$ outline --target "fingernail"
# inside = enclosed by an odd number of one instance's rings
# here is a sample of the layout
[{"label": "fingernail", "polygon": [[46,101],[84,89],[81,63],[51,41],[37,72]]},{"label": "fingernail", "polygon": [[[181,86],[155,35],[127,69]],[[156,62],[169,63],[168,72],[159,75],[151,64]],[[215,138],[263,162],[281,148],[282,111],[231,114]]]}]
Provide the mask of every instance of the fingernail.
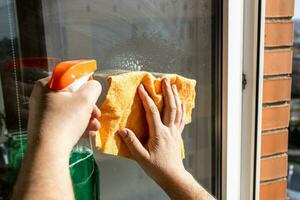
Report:
[{"label": "fingernail", "polygon": [[119,135],[123,138],[127,136],[128,134],[129,133],[125,130],[122,130],[118,131]]},{"label": "fingernail", "polygon": [[172,87],[176,92],[177,90],[177,86],[175,85],[176,84],[172,85]]},{"label": "fingernail", "polygon": [[166,78],[164,80],[166,84],[169,84],[169,80],[170,79]]},{"label": "fingernail", "polygon": [[95,137],[97,135],[97,131],[89,131],[89,135],[92,137]]},{"label": "fingernail", "polygon": [[144,89],[144,88],[143,84],[140,84],[139,87],[139,89]]}]

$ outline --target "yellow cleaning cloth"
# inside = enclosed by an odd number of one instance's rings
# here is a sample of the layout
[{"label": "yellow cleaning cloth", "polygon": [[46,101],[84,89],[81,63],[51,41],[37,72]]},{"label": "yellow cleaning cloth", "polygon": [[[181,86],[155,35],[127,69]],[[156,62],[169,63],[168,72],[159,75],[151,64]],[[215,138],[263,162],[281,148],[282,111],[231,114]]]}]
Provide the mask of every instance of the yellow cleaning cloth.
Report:
[{"label": "yellow cleaning cloth", "polygon": [[[146,145],[148,138],[148,128],[144,108],[137,92],[138,86],[142,83],[157,106],[160,113],[162,113],[163,108],[162,87],[161,89],[162,81],[166,76],[169,79],[171,84],[176,84],[181,101],[186,103],[186,123],[190,123],[192,110],[194,108],[195,100],[195,89],[196,81],[194,80],[185,78],[175,74],[168,74],[164,75],[159,78],[155,78],[150,72],[130,72],[117,75],[109,76],[108,81],[109,86],[107,95],[100,107],[101,113],[100,121],[101,127],[96,137],[96,147],[101,151],[105,153],[131,158],[129,151],[118,134],[117,131],[123,128],[129,128],[134,132],[143,145]],[[181,138],[182,150],[182,158],[184,158],[184,149],[182,140]]]}]

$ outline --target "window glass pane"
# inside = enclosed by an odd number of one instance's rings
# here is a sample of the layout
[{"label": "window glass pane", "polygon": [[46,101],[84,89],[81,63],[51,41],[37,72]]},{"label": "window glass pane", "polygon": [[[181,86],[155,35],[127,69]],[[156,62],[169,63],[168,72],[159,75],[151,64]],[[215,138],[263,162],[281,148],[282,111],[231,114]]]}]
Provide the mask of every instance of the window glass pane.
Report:
[{"label": "window glass pane", "polygon": [[[214,52],[218,47],[216,30],[219,25],[215,13],[220,1],[214,0],[89,0],[84,1],[74,0],[34,0],[20,1],[0,0],[0,27],[6,27],[4,31],[0,30],[0,40],[1,72],[3,99],[2,113],[5,126],[2,132],[15,133],[21,133],[26,127],[28,108],[28,100],[34,81],[47,76],[58,61],[78,59],[96,59],[98,64],[98,73],[104,70],[121,69],[134,71],[141,70],[154,72],[175,73],[197,80],[196,93],[197,91],[196,106],[193,112],[192,123],[186,126],[183,134],[186,151],[185,166],[203,186],[215,195],[219,194],[220,176],[220,133],[216,132],[221,117],[218,113],[220,98],[219,76],[218,55]],[[118,199],[122,200],[143,199],[168,199],[165,193],[149,178],[134,161],[101,154],[95,152],[101,175],[101,190],[103,199]]]}]

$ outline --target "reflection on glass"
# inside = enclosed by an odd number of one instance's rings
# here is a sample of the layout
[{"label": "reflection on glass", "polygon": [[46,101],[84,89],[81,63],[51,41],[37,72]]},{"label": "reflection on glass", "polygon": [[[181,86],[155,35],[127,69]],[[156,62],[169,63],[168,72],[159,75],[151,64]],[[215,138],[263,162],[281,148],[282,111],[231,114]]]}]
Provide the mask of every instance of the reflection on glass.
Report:
[{"label": "reflection on glass", "polygon": [[[216,119],[220,117],[214,113],[213,101],[216,97],[217,86],[215,76],[216,67],[212,63],[216,55],[212,54],[215,43],[212,38],[213,16],[212,12],[215,1],[207,0],[97,0],[88,0],[84,1],[74,0],[46,0],[36,1],[30,0],[17,2],[6,0],[0,0],[0,27],[7,27],[6,32],[0,32],[1,79],[4,104],[1,109],[8,132],[19,131],[26,129],[28,109],[28,100],[34,81],[47,75],[56,63],[62,60],[79,59],[96,59],[98,64],[98,71],[114,69],[139,70],[168,73],[177,73],[197,80],[197,95],[192,124],[188,125],[183,133],[186,151],[185,166],[203,186],[215,194],[219,176],[216,172],[219,168],[216,153],[219,149],[214,141],[216,136],[214,129]],[[148,178],[135,162],[129,160],[95,153],[100,168],[102,193],[103,199],[120,199],[124,200],[141,199],[169,199],[166,195],[152,180]]]}]

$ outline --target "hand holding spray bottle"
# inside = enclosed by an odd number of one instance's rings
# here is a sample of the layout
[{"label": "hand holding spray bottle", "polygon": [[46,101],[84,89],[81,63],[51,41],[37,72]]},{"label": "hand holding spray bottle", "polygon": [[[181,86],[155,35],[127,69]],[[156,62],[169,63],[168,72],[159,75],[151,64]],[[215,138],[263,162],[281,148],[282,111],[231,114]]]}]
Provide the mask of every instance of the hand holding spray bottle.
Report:
[{"label": "hand holding spray bottle", "polygon": [[[100,184],[99,175],[99,171],[97,165],[93,156],[93,148],[91,140],[91,136],[89,136],[89,140],[83,138],[79,140],[79,141],[73,149],[70,158],[70,165],[69,165],[73,186],[74,191],[76,199],[86,200],[90,199],[94,199],[101,200]],[[97,69],[97,65],[95,60],[76,60],[72,61],[67,61],[57,64],[53,71],[52,75],[48,83],[49,88],[54,91],[74,92],[80,88],[83,84],[92,79],[92,76]]]}]

